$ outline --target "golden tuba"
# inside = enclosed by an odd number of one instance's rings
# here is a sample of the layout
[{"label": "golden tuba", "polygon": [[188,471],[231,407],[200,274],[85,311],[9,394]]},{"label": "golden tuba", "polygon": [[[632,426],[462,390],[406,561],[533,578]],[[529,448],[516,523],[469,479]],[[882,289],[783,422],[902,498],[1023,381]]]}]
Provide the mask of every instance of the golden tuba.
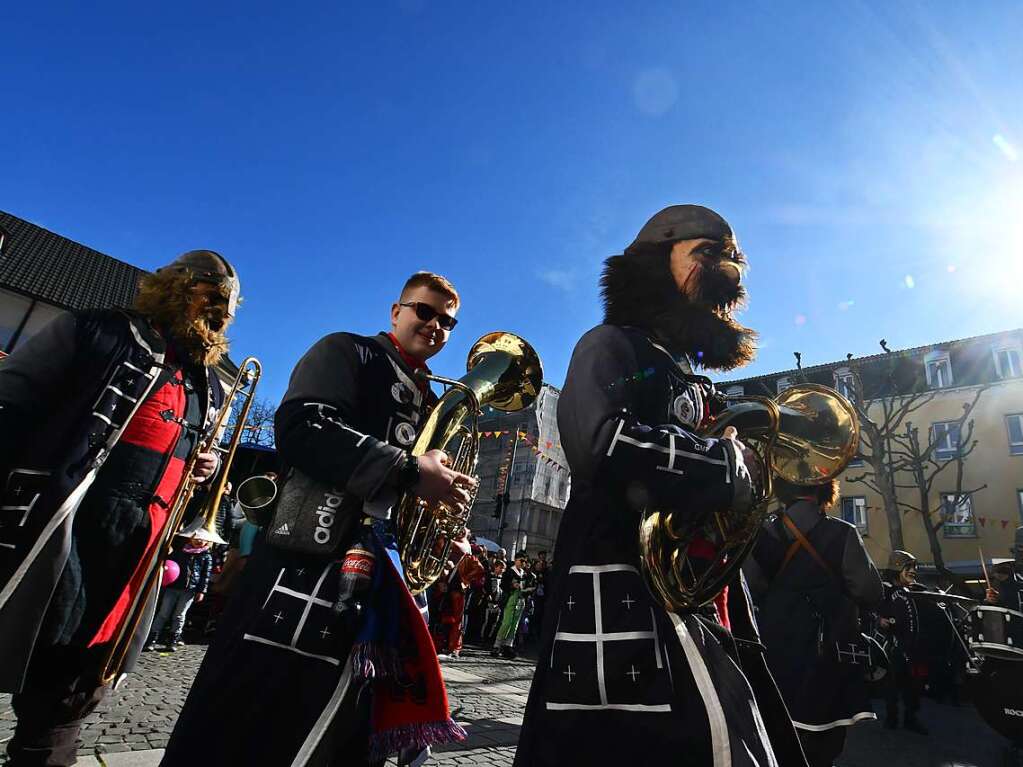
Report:
[{"label": "golden tuba", "polygon": [[[449,467],[464,474],[475,475],[479,444],[478,418],[482,407],[486,405],[505,412],[514,412],[530,405],[539,394],[543,376],[541,361],[532,347],[520,337],[507,332],[492,332],[481,337],[472,347],[468,355],[466,376],[456,380],[420,373],[424,377],[449,387],[427,418],[410,454],[417,457],[433,449],[455,450]],[[467,523],[475,495],[475,491],[466,507],[452,507],[442,503],[429,503],[409,493],[399,500],[397,516],[398,546],[407,584],[413,595],[422,592],[442,574],[453,540],[461,534]]]},{"label": "golden tuba", "polygon": [[[170,553],[174,536],[180,532],[214,543],[227,544],[216,531],[216,520],[219,504],[225,489],[229,470],[239,444],[262,370],[259,360],[251,356],[244,359],[221,408],[209,431],[207,439],[198,441],[184,468],[183,479],[169,507],[168,516],[159,535],[159,541],[146,565],[145,579],[121,621],[114,639],[108,644],[100,666],[99,681],[103,686],[117,681],[123,671],[150,598],[161,582],[164,561]],[[199,484],[192,477],[199,453],[215,452],[223,456],[218,478],[204,512],[192,527],[181,529],[190,502]],[[226,425],[236,400],[241,402],[231,435],[226,442],[226,447],[220,442],[220,434]]]},{"label": "golden tuba", "polygon": [[820,484],[839,475],[857,452],[860,432],[855,411],[847,399],[829,387],[806,383],[786,390],[775,399],[763,397],[728,397],[728,406],[699,431],[703,437],[719,437],[729,425],[736,427],[739,439],[754,452],[760,479],[754,490],[754,504],[751,510],[732,509],[704,514],[698,510],[678,508],[643,511],[639,533],[641,568],[650,591],[670,612],[690,612],[710,602],[729,582],[751,549],[765,517],[772,492],[772,477],[776,475],[795,485]]}]

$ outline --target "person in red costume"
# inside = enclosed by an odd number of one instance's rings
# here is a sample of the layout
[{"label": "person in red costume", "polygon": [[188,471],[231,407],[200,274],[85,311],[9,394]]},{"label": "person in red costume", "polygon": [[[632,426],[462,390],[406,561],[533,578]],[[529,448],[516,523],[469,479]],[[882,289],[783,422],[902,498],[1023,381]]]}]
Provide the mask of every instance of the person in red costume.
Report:
[{"label": "person in red costume", "polygon": [[482,564],[471,553],[461,556],[446,582],[446,592],[440,601],[439,625],[435,635],[435,643],[440,657],[459,658],[463,644],[466,591],[472,585],[481,585],[485,574]]},{"label": "person in red costume", "polygon": [[[79,726],[105,694],[98,667],[156,559],[153,555],[189,459],[205,438],[225,395],[213,369],[227,349],[226,331],[239,300],[239,283],[233,267],[217,252],[189,251],[169,265],[143,277],[132,309],[64,313],[24,344],[0,367],[0,691],[11,691],[18,726],[7,748],[11,766],[74,764]],[[124,670],[130,670],[152,623],[156,590],[143,614]],[[219,462],[215,453],[197,453],[194,477],[203,482],[216,472]]]}]

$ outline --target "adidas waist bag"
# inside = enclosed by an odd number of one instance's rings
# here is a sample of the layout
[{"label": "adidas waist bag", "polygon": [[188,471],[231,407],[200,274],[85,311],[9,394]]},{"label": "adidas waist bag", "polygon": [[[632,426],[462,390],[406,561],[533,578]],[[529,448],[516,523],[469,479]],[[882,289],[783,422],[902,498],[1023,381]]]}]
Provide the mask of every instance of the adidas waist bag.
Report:
[{"label": "adidas waist bag", "polygon": [[287,477],[277,499],[273,517],[267,529],[267,539],[270,544],[285,550],[328,557],[336,554],[358,517],[361,502],[324,482],[314,479],[303,473],[293,469]]}]

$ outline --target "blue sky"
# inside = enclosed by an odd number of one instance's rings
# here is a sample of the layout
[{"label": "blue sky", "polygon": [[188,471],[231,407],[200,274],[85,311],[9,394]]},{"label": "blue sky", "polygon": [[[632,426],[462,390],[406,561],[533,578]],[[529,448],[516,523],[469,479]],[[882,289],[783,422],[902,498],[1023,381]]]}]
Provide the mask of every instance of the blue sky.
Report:
[{"label": "blue sky", "polygon": [[462,323],[433,367],[444,374],[460,374],[468,345],[489,329],[513,330],[535,343],[551,383],[561,385],[575,339],[601,319],[596,283],[603,258],[622,250],[649,215],[667,204],[699,201],[730,219],[752,264],[747,323],[762,332],[762,353],[742,376],[792,367],[794,349],[810,364],[876,351],[879,337],[899,348],[1019,326],[1023,259],[1023,9],[1019,3],[890,2],[454,3],[385,0],[369,3],[14,4],[5,8],[0,49],[0,207],[129,262],[152,269],[186,249],[209,246],[229,256],[240,270],[246,300],[233,331],[233,357],[257,354],[267,370],[262,394],[279,399],[295,361],[316,338],[335,329],[371,333],[385,327],[390,304],[408,273],[425,267],[448,275],[463,293]]}]

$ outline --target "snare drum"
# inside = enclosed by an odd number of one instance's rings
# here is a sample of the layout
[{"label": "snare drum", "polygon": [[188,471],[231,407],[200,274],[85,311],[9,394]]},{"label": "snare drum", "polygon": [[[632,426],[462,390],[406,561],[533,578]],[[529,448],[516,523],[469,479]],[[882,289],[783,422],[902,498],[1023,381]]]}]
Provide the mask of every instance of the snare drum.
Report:
[{"label": "snare drum", "polygon": [[992,605],[979,605],[970,610],[968,633],[968,643],[971,651],[979,655],[1010,660],[1023,660],[1023,613]]}]

